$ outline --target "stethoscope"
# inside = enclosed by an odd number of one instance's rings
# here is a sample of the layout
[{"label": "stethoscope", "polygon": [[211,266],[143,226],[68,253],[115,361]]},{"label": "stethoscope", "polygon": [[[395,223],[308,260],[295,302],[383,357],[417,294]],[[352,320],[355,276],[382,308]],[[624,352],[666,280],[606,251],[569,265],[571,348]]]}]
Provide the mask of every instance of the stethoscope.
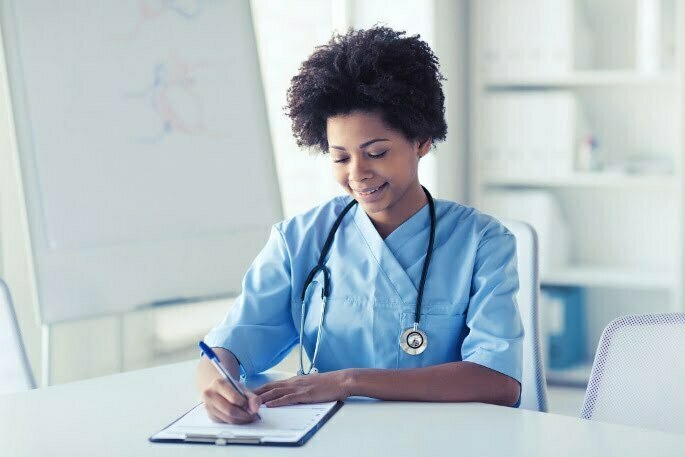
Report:
[{"label": "stethoscope", "polygon": [[[299,335],[299,349],[300,369],[297,375],[307,375],[311,373],[318,373],[318,369],[315,367],[318,354],[323,326],[326,304],[329,293],[330,270],[325,266],[325,259],[330,249],[336,232],[344,217],[358,201],[352,199],[338,216],[328,235],[317,264],[310,272],[304,284],[302,292],[301,319]],[[419,323],[423,292],[428,269],[432,254],[435,235],[436,218],[433,198],[427,189],[422,186],[427,197],[430,211],[430,238],[423,266],[419,287],[413,327],[409,327],[401,334],[399,343],[402,349],[409,355],[418,355],[425,351],[428,339],[426,333],[419,328]],[[322,304],[313,356],[310,363],[308,371],[304,372],[303,351],[303,342],[306,300],[306,292],[318,272],[323,272],[323,285],[321,294]]]}]

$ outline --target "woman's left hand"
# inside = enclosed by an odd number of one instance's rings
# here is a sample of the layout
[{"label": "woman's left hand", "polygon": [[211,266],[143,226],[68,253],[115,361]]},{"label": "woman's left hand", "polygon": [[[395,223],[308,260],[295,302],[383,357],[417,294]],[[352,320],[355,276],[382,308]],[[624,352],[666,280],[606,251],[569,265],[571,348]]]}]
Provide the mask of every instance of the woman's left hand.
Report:
[{"label": "woman's left hand", "polygon": [[307,403],[319,403],[339,400],[343,400],[350,396],[348,389],[348,370],[340,370],[335,372],[320,373],[303,376],[296,376],[286,380],[268,383],[254,390],[255,394],[259,395],[264,405],[268,407],[273,407]]}]

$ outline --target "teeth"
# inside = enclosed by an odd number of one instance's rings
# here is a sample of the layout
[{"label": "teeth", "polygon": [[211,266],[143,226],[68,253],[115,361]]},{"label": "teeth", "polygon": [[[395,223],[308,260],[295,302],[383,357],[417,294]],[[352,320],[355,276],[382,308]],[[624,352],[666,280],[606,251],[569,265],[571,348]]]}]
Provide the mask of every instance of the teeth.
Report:
[{"label": "teeth", "polygon": [[363,195],[368,195],[374,193],[380,189],[383,185],[381,185],[376,188],[369,191],[361,192],[362,191],[358,192]]}]

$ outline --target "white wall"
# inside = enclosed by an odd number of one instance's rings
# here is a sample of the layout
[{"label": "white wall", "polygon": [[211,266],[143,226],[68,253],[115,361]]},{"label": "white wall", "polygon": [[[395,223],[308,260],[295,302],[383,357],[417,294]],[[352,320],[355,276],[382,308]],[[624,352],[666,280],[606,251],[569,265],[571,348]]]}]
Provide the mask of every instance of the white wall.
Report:
[{"label": "white wall", "polygon": [[[344,32],[348,27],[367,28],[379,23],[404,31],[410,35],[419,34],[434,50],[441,62],[443,75],[447,78],[444,89],[448,100],[446,113],[449,129],[448,141],[439,145],[420,165],[420,179],[437,197],[458,200],[465,199],[465,161],[466,130],[465,126],[466,88],[466,0],[379,0],[371,2],[360,0],[322,0],[284,1],[253,0],[252,4],[271,125],[285,215],[289,217],[306,210],[341,193],[332,176],[328,157],[299,150],[291,133],[290,120],[281,109],[286,103],[286,91],[301,62],[312,53],[314,46],[327,42],[333,31]],[[283,34],[282,30],[298,30],[297,34]]]},{"label": "white wall", "polygon": [[[407,30],[410,34],[419,33],[432,45],[442,64],[447,99],[448,141],[439,146],[432,157],[422,163],[421,178],[437,197],[461,200],[465,197],[466,94],[465,90],[466,0],[405,0],[390,2],[365,2],[361,0],[254,0],[252,4],[278,171],[286,218],[298,213],[340,193],[331,175],[328,157],[313,157],[297,148],[290,132],[290,122],[283,112],[286,90],[299,65],[312,51],[314,46],[327,41],[334,29],[343,30],[349,26],[362,27],[379,22]],[[195,343],[213,325],[220,320],[230,304],[227,300],[194,304],[54,325],[50,338],[52,345],[51,372],[53,384],[191,358],[197,355]],[[41,330],[37,317],[28,234],[17,164],[9,98],[5,79],[4,58],[0,58],[0,274],[11,286],[26,347],[39,384],[41,379]],[[292,358],[286,361],[286,369],[296,369]],[[284,35],[283,30],[294,31]]]}]

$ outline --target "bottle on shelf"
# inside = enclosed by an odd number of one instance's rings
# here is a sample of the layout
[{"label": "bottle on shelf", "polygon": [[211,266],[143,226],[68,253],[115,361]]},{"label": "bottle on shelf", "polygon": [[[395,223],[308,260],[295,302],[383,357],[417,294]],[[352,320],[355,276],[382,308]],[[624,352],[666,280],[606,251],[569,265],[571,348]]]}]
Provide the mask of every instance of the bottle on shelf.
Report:
[{"label": "bottle on shelf", "polygon": [[602,162],[600,157],[599,144],[597,138],[593,135],[587,135],[580,143],[577,154],[577,169],[580,171],[600,171],[602,168]]}]

